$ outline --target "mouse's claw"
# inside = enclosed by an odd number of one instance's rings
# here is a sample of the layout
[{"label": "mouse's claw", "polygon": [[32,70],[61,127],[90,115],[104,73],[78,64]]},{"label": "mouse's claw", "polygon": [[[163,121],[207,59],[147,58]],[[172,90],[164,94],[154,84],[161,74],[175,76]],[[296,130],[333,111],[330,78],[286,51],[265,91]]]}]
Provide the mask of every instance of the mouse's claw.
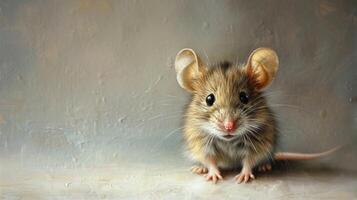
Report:
[{"label": "mouse's claw", "polygon": [[205,174],[209,171],[208,170],[206,167],[200,166],[194,166],[192,167],[191,168],[191,172],[194,173],[198,174],[200,175]]},{"label": "mouse's claw", "polygon": [[206,179],[206,181],[213,181],[211,182],[215,183],[219,180],[223,180],[223,178],[218,170],[209,170],[209,172],[205,175],[204,176]]},{"label": "mouse's claw", "polygon": [[237,181],[238,185],[239,184],[243,182],[246,183],[251,179],[255,179],[255,177],[252,173],[251,170],[242,170],[237,176],[236,175],[234,179]]},{"label": "mouse's claw", "polygon": [[272,167],[270,163],[266,163],[268,164],[264,164],[258,167],[258,171],[261,172],[271,171]]}]

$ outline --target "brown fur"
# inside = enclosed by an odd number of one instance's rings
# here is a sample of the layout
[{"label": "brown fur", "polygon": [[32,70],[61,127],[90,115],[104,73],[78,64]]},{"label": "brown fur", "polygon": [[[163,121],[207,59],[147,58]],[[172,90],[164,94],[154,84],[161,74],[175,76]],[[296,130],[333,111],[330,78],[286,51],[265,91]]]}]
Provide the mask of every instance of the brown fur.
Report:
[{"label": "brown fur", "polygon": [[[199,78],[193,81],[192,86],[194,90],[191,103],[189,104],[185,115],[184,126],[184,139],[188,153],[193,160],[205,164],[208,158],[214,159],[220,168],[234,168],[242,164],[243,157],[248,159],[252,166],[256,166],[258,163],[270,158],[273,154],[277,136],[276,123],[271,110],[267,106],[266,101],[262,93],[254,88],[254,78],[249,75],[245,67],[223,63],[219,65],[211,67],[207,72]],[[208,123],[217,124],[221,119],[228,115],[237,119],[239,135],[229,141],[213,136],[201,127]],[[246,105],[241,103],[239,99],[239,93],[244,90],[249,96],[249,101]],[[216,100],[213,106],[209,107],[206,105],[205,98],[212,93],[216,96]],[[244,125],[254,123],[255,128],[246,129]]]}]

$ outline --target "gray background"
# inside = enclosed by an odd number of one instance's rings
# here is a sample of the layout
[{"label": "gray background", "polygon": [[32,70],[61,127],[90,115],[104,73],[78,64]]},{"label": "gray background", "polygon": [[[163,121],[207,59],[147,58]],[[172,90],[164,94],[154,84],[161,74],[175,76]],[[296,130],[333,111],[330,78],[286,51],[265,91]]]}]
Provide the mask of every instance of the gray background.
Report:
[{"label": "gray background", "polygon": [[357,34],[357,10],[356,1],[214,1],[149,1],[139,0],[127,1],[93,0],[63,1],[24,1],[0,0],[0,148],[1,176],[5,177],[12,169],[40,169],[44,170],[79,169],[88,167],[117,166],[125,169],[134,164],[138,167],[173,165],[189,167],[181,152],[181,114],[190,96],[177,85],[173,62],[175,54],[184,47],[190,47],[196,50],[205,62],[212,63],[225,59],[244,63],[252,49],[263,46],[274,48],[280,57],[280,68],[274,82],[268,89],[270,103],[279,116],[280,128],[282,133],[280,149],[290,151],[316,152],[344,143],[351,143],[339,153],[324,161],[328,165],[356,170],[356,150],[352,142],[356,140]]}]

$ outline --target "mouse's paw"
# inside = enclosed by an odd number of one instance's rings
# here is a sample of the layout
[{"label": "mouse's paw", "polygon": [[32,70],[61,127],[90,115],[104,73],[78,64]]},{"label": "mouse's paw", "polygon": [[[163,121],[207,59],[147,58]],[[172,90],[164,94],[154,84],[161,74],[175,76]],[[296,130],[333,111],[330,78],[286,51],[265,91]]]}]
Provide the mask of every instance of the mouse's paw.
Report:
[{"label": "mouse's paw", "polygon": [[219,180],[223,180],[223,179],[219,171],[220,170],[209,170],[207,174],[203,176],[206,178],[206,181],[213,181],[211,182],[215,183]]},{"label": "mouse's paw", "polygon": [[272,169],[272,167],[270,163],[268,163],[266,164],[261,165],[258,167],[258,171],[261,172],[271,171]]},{"label": "mouse's paw", "polygon": [[255,176],[253,175],[251,170],[244,170],[244,169],[237,175],[236,175],[234,179],[236,180],[238,184],[242,183],[242,182],[246,183],[251,179],[255,179]]},{"label": "mouse's paw", "polygon": [[192,167],[191,168],[191,172],[194,173],[198,174],[200,175],[205,174],[209,171],[208,170],[206,167],[200,166],[194,166]]}]

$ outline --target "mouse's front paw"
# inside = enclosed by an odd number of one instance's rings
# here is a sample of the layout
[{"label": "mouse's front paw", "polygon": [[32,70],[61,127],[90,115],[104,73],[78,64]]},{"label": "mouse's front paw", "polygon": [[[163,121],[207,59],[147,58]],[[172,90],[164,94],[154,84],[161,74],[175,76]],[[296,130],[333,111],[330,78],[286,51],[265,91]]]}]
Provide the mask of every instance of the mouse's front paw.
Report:
[{"label": "mouse's front paw", "polygon": [[205,174],[209,171],[208,170],[206,167],[200,166],[194,166],[192,167],[191,168],[191,172],[194,173],[198,174],[200,175]]},{"label": "mouse's front paw", "polygon": [[209,172],[205,175],[204,176],[206,179],[206,181],[213,181],[213,183],[215,183],[219,180],[223,180],[223,179],[219,171],[220,170],[209,170]]},{"label": "mouse's front paw", "polygon": [[237,182],[238,183],[242,183],[242,182],[246,183],[251,179],[255,179],[255,176],[253,175],[251,170],[243,170],[234,178]]}]

